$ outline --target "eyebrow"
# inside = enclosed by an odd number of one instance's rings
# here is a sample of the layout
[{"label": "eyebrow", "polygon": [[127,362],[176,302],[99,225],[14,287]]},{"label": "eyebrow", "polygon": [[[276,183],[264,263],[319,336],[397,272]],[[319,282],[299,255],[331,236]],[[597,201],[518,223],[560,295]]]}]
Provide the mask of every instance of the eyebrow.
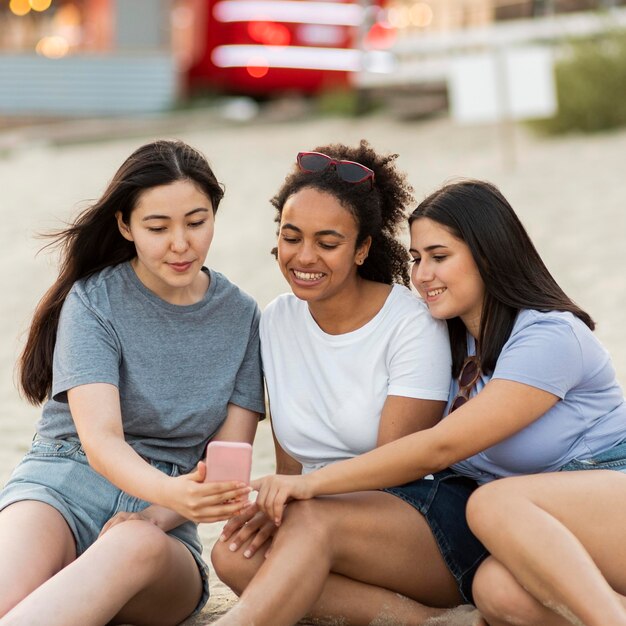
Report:
[{"label": "eyebrow", "polygon": [[[427,252],[440,248],[445,248],[447,249],[448,247],[442,244],[435,244],[425,247],[423,251]],[[419,251],[413,248],[409,248],[409,252],[416,253],[414,254],[419,254]]]},{"label": "eyebrow", "polygon": [[[172,216],[155,214],[151,214],[142,218],[142,222],[144,221],[156,219],[167,220],[171,219]],[[197,213],[201,212],[208,213],[210,209],[200,207],[190,211],[186,213],[184,217],[188,217]]]},{"label": "eyebrow", "polygon": [[[317,236],[326,236],[328,235],[335,236],[342,239],[346,239],[346,236],[339,232],[331,229],[324,230],[318,231],[314,234]],[[286,223],[281,226],[281,230],[288,229],[293,230],[302,234],[302,230],[294,225]]]}]

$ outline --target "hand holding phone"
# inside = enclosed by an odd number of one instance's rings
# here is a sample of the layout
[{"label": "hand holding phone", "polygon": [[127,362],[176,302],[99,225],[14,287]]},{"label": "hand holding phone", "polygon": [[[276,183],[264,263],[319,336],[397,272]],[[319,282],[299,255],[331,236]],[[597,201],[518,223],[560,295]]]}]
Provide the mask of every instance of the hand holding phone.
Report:
[{"label": "hand holding phone", "polygon": [[247,485],[250,483],[250,478],[252,458],[252,445],[242,442],[236,442],[214,441],[207,446],[206,463],[207,470],[205,482],[213,482],[236,481],[244,483]]}]

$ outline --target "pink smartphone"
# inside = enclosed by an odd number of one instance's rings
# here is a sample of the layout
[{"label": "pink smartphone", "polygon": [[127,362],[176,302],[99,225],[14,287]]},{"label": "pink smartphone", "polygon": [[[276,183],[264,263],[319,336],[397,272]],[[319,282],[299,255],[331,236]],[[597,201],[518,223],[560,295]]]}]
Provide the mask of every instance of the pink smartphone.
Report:
[{"label": "pink smartphone", "polygon": [[242,442],[235,442],[215,441],[208,444],[207,448],[206,461],[207,469],[206,482],[238,481],[249,484],[250,480],[252,457],[252,445]]}]

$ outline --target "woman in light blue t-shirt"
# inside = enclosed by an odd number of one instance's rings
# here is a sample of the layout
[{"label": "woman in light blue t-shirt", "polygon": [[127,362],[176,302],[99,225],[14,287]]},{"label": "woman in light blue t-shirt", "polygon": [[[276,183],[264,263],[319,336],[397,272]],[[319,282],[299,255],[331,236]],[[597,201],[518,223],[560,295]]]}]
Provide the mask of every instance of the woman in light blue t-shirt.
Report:
[{"label": "woman in light blue t-shirt", "polygon": [[[467,510],[469,525],[491,554],[480,566],[472,583],[475,602],[490,626],[525,625],[560,626],[570,623],[597,626],[626,625],[626,576],[624,547],[626,540],[626,404],[608,355],[593,335],[594,321],[568,298],[549,273],[512,208],[496,187],[480,181],[466,181],[445,186],[424,200],[411,216],[412,280],[435,318],[447,320],[453,356],[453,377],[447,417],[432,428],[412,434],[359,457],[328,466],[303,477],[270,476],[256,481],[259,506],[279,524],[287,500],[393,486],[431,475],[446,467],[484,484],[470,498]],[[253,584],[247,590],[247,600],[267,604],[289,584],[270,560],[264,573],[274,585],[261,599]],[[400,488],[410,499],[411,483]],[[299,579],[292,560],[289,576]],[[278,544],[274,562],[280,564]]]}]

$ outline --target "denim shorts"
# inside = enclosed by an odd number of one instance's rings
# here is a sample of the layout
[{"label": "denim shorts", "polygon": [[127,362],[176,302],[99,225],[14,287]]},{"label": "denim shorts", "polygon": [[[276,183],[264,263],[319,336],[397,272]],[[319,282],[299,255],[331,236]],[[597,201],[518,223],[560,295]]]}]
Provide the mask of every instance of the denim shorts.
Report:
[{"label": "denim shorts", "polygon": [[[137,512],[146,508],[149,503],[123,492],[89,466],[86,455],[78,439],[49,439],[35,436],[29,451],[15,469],[0,495],[0,510],[16,502],[28,500],[40,501],[53,507],[64,517],[75,539],[77,556],[81,555],[98,537],[100,530],[108,520],[118,512]],[[189,521],[166,533],[187,547],[196,561],[203,582],[203,595],[195,611],[199,612],[209,599],[208,569],[201,556],[202,546],[195,523]],[[170,476],[179,476],[179,468],[172,463],[151,461],[151,465]]]},{"label": "denim shorts", "polygon": [[599,470],[611,470],[626,473],[626,440],[605,451],[587,459],[582,460],[576,459],[569,462],[559,470],[562,471]]},{"label": "denim shorts", "polygon": [[461,595],[465,602],[473,603],[472,588],[473,578],[479,566],[489,553],[472,533],[467,524],[466,517],[466,505],[470,496],[478,486],[474,481],[447,469],[424,478],[396,487],[383,490],[400,498],[412,506],[423,515],[429,525],[446,565],[456,580]]}]

